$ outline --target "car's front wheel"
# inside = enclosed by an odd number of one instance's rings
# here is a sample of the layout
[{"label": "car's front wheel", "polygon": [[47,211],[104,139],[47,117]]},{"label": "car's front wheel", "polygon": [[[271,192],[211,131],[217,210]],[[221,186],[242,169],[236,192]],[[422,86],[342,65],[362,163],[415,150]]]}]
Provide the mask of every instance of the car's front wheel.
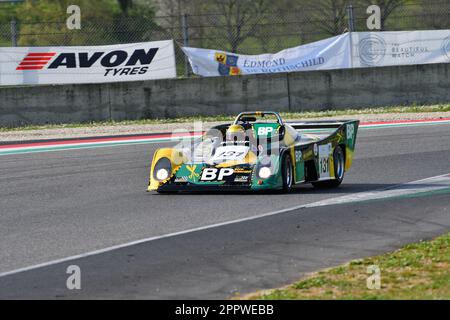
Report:
[{"label": "car's front wheel", "polygon": [[344,178],[345,168],[345,156],[344,152],[340,146],[336,146],[336,147],[333,153],[334,169],[334,173],[335,179],[332,180],[313,182],[312,185],[317,188],[331,188],[338,187],[342,182]]}]

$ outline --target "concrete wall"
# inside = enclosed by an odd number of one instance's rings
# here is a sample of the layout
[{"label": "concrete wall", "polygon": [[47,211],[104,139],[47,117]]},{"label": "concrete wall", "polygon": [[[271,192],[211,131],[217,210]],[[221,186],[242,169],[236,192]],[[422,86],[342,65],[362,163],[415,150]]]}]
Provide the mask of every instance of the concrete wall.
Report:
[{"label": "concrete wall", "polygon": [[0,125],[9,127],[30,124],[63,123],[150,118],[167,118],[180,116],[201,115],[234,114],[247,110],[265,110],[292,111],[355,108],[374,106],[383,106],[442,103],[450,101],[450,64],[432,64],[426,65],[403,66],[321,71],[235,77],[200,78],[100,84],[18,87],[0,88]]}]

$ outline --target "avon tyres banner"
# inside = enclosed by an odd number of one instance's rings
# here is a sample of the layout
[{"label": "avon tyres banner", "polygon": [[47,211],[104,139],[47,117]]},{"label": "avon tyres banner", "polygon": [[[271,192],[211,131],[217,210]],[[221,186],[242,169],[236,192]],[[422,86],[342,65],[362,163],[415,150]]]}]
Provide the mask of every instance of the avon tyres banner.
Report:
[{"label": "avon tyres banner", "polygon": [[69,47],[26,47],[0,48],[0,85],[58,84],[114,82],[144,80],[176,77],[176,70],[173,40],[151,42],[103,46]]},{"label": "avon tyres banner", "polygon": [[353,67],[389,66],[396,65],[425,64],[450,62],[450,30],[426,30],[428,31],[384,32],[356,32],[352,33],[353,52]]},{"label": "avon tyres banner", "polygon": [[293,48],[286,49],[275,54],[247,55],[235,54],[223,51],[186,47],[182,48],[189,60],[194,73],[203,76],[210,76],[231,75],[286,72],[346,68],[351,67],[350,60],[350,53],[349,34],[341,35]]}]

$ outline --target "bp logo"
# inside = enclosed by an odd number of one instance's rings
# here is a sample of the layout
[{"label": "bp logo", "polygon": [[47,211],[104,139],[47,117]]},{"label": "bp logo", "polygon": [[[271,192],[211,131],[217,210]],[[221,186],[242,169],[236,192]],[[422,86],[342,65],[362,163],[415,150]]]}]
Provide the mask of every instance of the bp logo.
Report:
[{"label": "bp logo", "polygon": [[386,52],[386,44],[384,40],[380,37],[375,35],[371,35],[367,37],[360,40],[359,45],[359,51],[360,61],[362,65],[370,66],[374,66],[380,63],[384,59]]},{"label": "bp logo", "polygon": [[224,53],[217,52],[216,54],[215,52],[215,59],[218,63],[218,70],[220,75],[239,75],[242,73],[237,65],[238,59],[240,57],[233,55],[228,55]]},{"label": "bp logo", "polygon": [[443,40],[442,47],[441,47],[443,55],[448,59],[446,60],[450,60],[450,36]]}]

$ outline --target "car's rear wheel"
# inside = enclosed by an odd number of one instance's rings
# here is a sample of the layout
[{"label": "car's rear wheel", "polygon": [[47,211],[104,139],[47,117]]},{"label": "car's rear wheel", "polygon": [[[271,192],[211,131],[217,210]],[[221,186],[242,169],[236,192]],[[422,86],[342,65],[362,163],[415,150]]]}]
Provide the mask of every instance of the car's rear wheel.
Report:
[{"label": "car's rear wheel", "polygon": [[313,182],[312,185],[317,188],[331,188],[338,187],[342,182],[344,178],[345,170],[345,156],[344,152],[340,146],[336,146],[333,155],[334,167],[334,171],[335,179],[332,180]]},{"label": "car's rear wheel", "polygon": [[282,165],[282,170],[283,190],[285,192],[290,192],[292,188],[293,182],[293,176],[292,161],[290,156],[286,154],[283,158]]}]

